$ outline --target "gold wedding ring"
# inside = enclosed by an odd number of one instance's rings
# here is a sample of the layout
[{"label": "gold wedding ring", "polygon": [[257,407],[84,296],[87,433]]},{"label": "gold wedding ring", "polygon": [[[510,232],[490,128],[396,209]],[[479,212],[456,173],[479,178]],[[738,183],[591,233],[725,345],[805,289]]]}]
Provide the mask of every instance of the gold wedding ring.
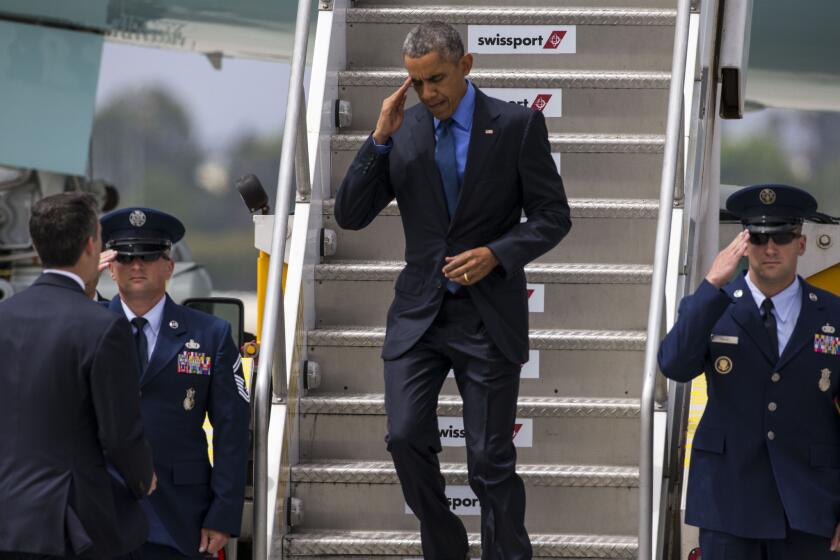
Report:
[{"label": "gold wedding ring", "polygon": [[470,280],[469,279],[468,273],[465,272],[463,275],[465,282],[469,283]]}]

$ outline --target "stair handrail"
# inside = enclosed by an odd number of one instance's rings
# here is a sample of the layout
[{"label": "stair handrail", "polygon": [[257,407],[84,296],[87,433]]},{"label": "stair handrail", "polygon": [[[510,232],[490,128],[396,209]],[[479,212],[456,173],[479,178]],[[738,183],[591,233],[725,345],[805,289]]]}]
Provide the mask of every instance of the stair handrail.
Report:
[{"label": "stair handrail", "polygon": [[686,65],[689,37],[690,0],[678,0],[672,61],[666,130],[662,169],[650,303],[647,325],[641,406],[641,423],[638,554],[639,560],[653,560],[653,454],[654,450],[653,439],[654,396],[658,371],[656,357],[661,335],[662,318],[665,302],[665,288],[671,232],[672,211],[677,180],[678,161],[681,142],[680,134],[683,115],[683,101]]},{"label": "stair handrail", "polygon": [[269,428],[271,405],[286,404],[288,390],[287,379],[285,318],[282,285],[282,276],[289,218],[289,211],[295,184],[295,170],[298,170],[297,181],[307,183],[298,187],[299,192],[309,192],[308,147],[304,141],[306,121],[302,118],[304,98],[304,74],[312,0],[299,0],[298,4],[282,145],[279,169],[271,249],[260,354],[254,393],[254,469],[253,558],[268,559],[268,462]]}]

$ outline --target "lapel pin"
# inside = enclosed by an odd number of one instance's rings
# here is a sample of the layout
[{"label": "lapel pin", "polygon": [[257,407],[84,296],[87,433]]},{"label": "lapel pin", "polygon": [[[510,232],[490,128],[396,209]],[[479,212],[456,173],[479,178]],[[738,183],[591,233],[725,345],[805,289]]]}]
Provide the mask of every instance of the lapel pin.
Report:
[{"label": "lapel pin", "polygon": [[743,295],[743,291],[740,289],[738,289],[734,291],[733,296],[736,298],[741,298]]},{"label": "lapel pin", "polygon": [[821,370],[821,377],[818,383],[819,389],[823,392],[827,392],[830,388],[830,378],[831,372],[829,368],[825,368]]},{"label": "lapel pin", "polygon": [[732,361],[729,357],[725,356],[721,356],[716,359],[714,364],[715,370],[720,374],[724,375],[729,373],[732,369],[733,365]]},{"label": "lapel pin", "polygon": [[815,302],[819,299],[818,298],[817,295],[813,293],[809,293],[809,297],[810,301]]},{"label": "lapel pin", "polygon": [[822,332],[828,334],[834,334],[835,332],[835,328],[829,324],[827,323],[821,327]]},{"label": "lapel pin", "polygon": [[173,329],[177,329],[179,325],[177,321],[173,320],[169,322],[169,327]]},{"label": "lapel pin", "polygon": [[200,344],[195,341],[194,339],[190,339],[185,345],[187,349],[193,350],[197,350],[200,348]]},{"label": "lapel pin", "polygon": [[491,135],[495,133],[494,132],[493,129],[485,129],[484,133],[487,135]]}]

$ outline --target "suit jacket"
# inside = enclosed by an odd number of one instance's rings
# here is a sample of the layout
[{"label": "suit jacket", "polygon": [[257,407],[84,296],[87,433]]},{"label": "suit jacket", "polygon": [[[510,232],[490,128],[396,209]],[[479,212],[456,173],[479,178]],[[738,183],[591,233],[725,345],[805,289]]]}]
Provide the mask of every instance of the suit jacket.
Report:
[{"label": "suit jacket", "polygon": [[[393,146],[388,154],[378,154],[369,138],[360,149],[336,195],[335,213],[338,224],[344,229],[362,229],[395,197],[399,205],[406,240],[405,259],[407,264],[395,283],[395,297],[388,314],[386,335],[382,356],[392,360],[408,350],[425,332],[438,312],[447,284],[442,272],[446,257],[482,246],[489,247],[501,263],[489,275],[467,289],[490,336],[508,360],[519,364],[528,361],[528,311],[524,265],[556,246],[572,226],[563,184],[550,153],[547,131],[542,113],[486,96],[476,87],[476,99],[464,178],[454,216],[449,218],[440,177],[434,158],[435,142],[432,114],[420,103],[406,110],[401,128],[392,136]],[[523,209],[528,221],[520,221]]]},{"label": "suit jacket", "polygon": [[659,365],[666,377],[685,382],[705,371],[708,385],[708,403],[693,440],[686,517],[686,523],[747,538],[784,538],[786,515],[793,529],[830,538],[840,518],[840,416],[835,406],[840,376],[840,330],[840,298],[812,286],[800,278],[803,298],[800,315],[789,341],[778,360],[773,356],[770,339],[743,276],[719,290],[705,280],[694,294],[681,302],[678,321],[662,342],[659,352]]},{"label": "suit jacket", "polygon": [[[32,286],[0,304],[0,386],[0,550],[60,556],[76,554],[96,558],[112,557],[134,550],[145,541],[147,528],[137,500],[145,495],[152,478],[152,453],[143,433],[139,408],[137,358],[129,324],[90,300],[71,278],[49,273],[41,275]],[[113,482],[106,470],[106,461],[113,465],[126,481],[126,486]]]},{"label": "suit jacket", "polygon": [[[167,294],[160,330],[148,367],[140,379],[142,417],[154,456],[159,488],[147,499],[183,554],[195,555],[199,546],[201,528],[215,529],[236,536],[240,533],[248,462],[250,409],[248,389],[245,385],[239,353],[233,341],[229,323],[206,313],[178,305]],[[214,466],[209,463],[207,441],[203,426],[207,415],[213,426]],[[125,317],[119,296],[110,301],[110,310]]]}]

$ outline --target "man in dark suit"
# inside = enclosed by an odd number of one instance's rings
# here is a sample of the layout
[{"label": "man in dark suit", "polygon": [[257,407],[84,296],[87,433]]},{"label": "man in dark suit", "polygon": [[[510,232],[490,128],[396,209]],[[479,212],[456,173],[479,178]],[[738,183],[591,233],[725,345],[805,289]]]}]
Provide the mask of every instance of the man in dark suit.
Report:
[{"label": "man in dark suit", "polygon": [[[529,343],[525,264],[554,247],[570,229],[569,209],[561,180],[552,159],[543,114],[488,97],[466,79],[473,64],[456,31],[445,23],[431,22],[418,25],[407,37],[402,50],[409,79],[384,102],[375,130],[359,151],[336,195],[336,218],[341,228],[365,228],[394,197],[398,201],[406,238],[406,265],[395,285],[396,294],[388,315],[384,347],[387,441],[407,503],[420,520],[424,558],[463,560],[468,548],[464,524],[449,510],[437,456],[441,449],[436,415],[437,397],[448,370],[453,367],[464,405],[469,481],[482,506],[482,558],[512,560],[531,558],[531,546],[524,525],[525,487],[515,472],[515,449],[512,441],[521,365],[527,361]],[[408,86],[413,86],[422,103],[404,110]]]},{"label": "man in dark suit", "polygon": [[[796,274],[797,261],[807,248],[801,222],[816,212],[817,203],[809,193],[783,185],[758,185],[739,190],[727,199],[727,210],[739,217],[746,228],[716,258],[708,274],[695,293],[681,302],[678,320],[663,341],[659,353],[660,368],[667,377],[684,383],[705,372],[708,387],[708,403],[693,440],[685,522],[699,527],[702,560],[815,560],[837,558],[840,545],[840,409],[838,403],[840,372],[840,298],[809,284]],[[748,271],[731,281],[743,256],[748,257]]]},{"label": "man in dark suit", "polygon": [[[32,241],[46,270],[32,286],[0,304],[0,386],[0,552],[0,558],[110,558],[136,549],[146,539],[146,524],[137,501],[155,488],[151,451],[143,433],[139,408],[138,376],[134,346],[127,321],[111,313],[85,296],[84,285],[97,277],[101,239],[94,198],[80,193],[66,193],[45,198],[34,204],[29,226]],[[106,460],[117,470],[125,484],[121,485],[107,475]]]},{"label": "man in dark suit", "polygon": [[[246,482],[249,441],[250,398],[243,374],[240,356],[231,334],[231,327],[225,320],[176,304],[166,293],[166,284],[175,268],[169,251],[185,234],[184,225],[170,214],[147,208],[127,208],[102,216],[102,236],[107,250],[113,250],[110,271],[120,293],[109,303],[110,310],[131,322],[140,368],[141,410],[144,424],[155,455],[155,468],[160,480],[158,491],[142,504],[150,525],[149,538],[142,550],[144,560],[198,558],[215,553],[240,532]],[[203,428],[205,417],[209,417],[213,430],[214,465],[210,466],[206,436]]]}]

